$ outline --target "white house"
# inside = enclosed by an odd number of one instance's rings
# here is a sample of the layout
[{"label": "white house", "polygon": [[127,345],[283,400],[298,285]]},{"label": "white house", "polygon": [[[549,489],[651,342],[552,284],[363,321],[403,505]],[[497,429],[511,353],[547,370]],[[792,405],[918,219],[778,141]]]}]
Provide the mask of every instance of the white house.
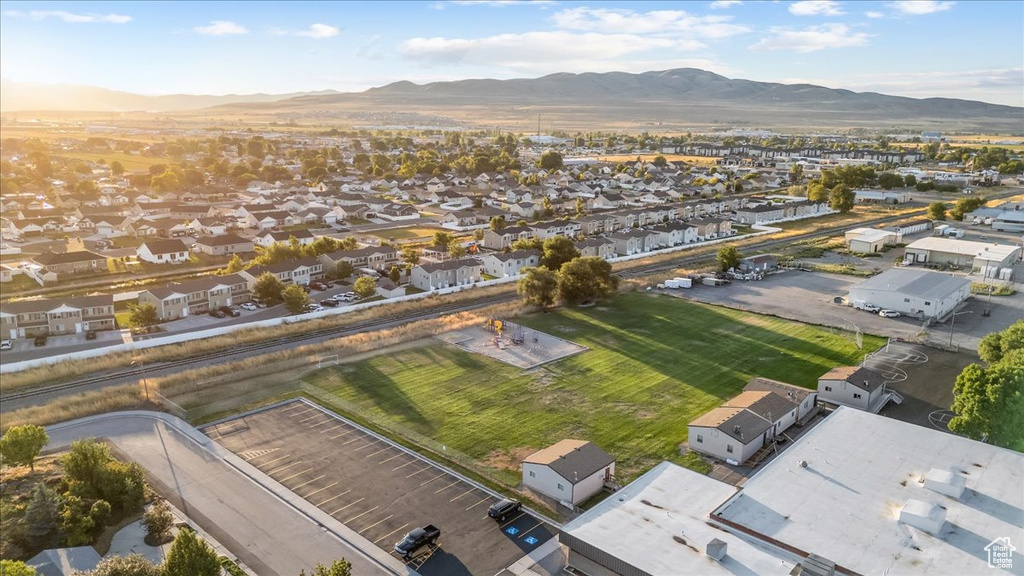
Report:
[{"label": "white house", "polygon": [[862,366],[847,366],[834,368],[820,377],[818,381],[818,398],[824,402],[839,406],[846,406],[869,412],[876,413],[890,400],[903,401],[900,396],[887,388],[885,378],[881,373]]},{"label": "white house", "polygon": [[176,264],[187,262],[189,257],[189,251],[186,245],[179,239],[169,239],[165,240],[146,241],[136,249],[138,259],[146,262],[160,264]]},{"label": "white house", "polygon": [[744,463],[753,456],[764,446],[796,422],[799,405],[789,398],[774,391],[749,390],[742,393],[689,423],[688,428],[689,447],[693,450],[723,460]]},{"label": "white house", "polygon": [[582,502],[603,489],[605,482],[611,479],[615,472],[615,459],[596,445],[587,441],[566,439],[526,457],[522,463],[522,478],[523,486],[537,493],[574,506]]},{"label": "white house", "polygon": [[411,284],[418,289],[425,291],[472,284],[480,280],[482,265],[480,261],[474,258],[464,258],[435,263],[421,263],[412,269]]},{"label": "white house", "polygon": [[539,265],[541,254],[540,250],[519,250],[507,253],[498,252],[486,254],[480,257],[484,273],[496,278],[514,277],[519,276],[523,268],[530,267],[535,267]]}]

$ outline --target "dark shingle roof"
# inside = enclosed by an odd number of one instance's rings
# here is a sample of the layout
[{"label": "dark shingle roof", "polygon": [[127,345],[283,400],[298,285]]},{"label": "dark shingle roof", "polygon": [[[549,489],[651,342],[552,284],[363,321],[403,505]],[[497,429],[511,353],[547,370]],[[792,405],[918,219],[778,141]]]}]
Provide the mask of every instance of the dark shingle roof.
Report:
[{"label": "dark shingle roof", "polygon": [[614,458],[594,443],[576,440],[564,440],[556,444],[533,454],[524,459],[524,463],[542,464],[547,466],[569,482],[575,484],[614,463]]}]

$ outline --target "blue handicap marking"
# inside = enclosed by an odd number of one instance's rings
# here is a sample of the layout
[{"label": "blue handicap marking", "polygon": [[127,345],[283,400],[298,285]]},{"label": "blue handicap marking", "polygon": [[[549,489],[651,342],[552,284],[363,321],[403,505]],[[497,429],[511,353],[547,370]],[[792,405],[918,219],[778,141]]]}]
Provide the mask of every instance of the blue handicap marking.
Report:
[{"label": "blue handicap marking", "polygon": [[517,534],[519,531],[519,529],[513,526],[511,526],[505,529],[508,534],[513,535]]},{"label": "blue handicap marking", "polygon": [[527,536],[529,537],[525,538],[525,542],[530,545],[534,545],[538,543],[538,539],[533,536]]}]

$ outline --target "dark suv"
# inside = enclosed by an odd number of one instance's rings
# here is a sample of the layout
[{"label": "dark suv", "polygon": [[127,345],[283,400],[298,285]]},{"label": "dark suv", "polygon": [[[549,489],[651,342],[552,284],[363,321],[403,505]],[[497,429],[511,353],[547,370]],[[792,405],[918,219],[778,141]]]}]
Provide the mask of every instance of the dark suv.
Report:
[{"label": "dark suv", "polygon": [[218,309],[222,312],[227,316],[236,317],[240,316],[240,312],[232,308],[225,306],[223,306]]},{"label": "dark suv", "polygon": [[521,510],[522,504],[517,500],[505,498],[494,504],[488,509],[488,516],[501,522],[504,522],[508,516],[509,517],[517,513]]}]

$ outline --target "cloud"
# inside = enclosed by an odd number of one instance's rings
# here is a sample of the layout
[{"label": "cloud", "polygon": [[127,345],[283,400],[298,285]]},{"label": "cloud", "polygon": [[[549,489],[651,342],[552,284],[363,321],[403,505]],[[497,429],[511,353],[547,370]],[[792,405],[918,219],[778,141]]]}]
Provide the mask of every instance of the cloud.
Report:
[{"label": "cloud", "polygon": [[884,14],[882,12],[874,11],[867,11],[869,12],[865,12],[865,16],[872,19],[877,19],[884,18]]},{"label": "cloud", "polygon": [[841,15],[845,13],[839,8],[839,3],[832,0],[802,0],[792,3],[789,7],[789,12],[795,15],[802,16],[812,16],[817,15],[832,16]]},{"label": "cloud", "polygon": [[301,31],[294,33],[298,36],[320,39],[337,36],[342,32],[339,28],[325,24],[319,23],[314,23],[306,30]]},{"label": "cloud", "polygon": [[888,2],[888,6],[904,14],[911,15],[924,15],[949,10],[956,4],[952,1],[920,0],[903,0],[901,1]]},{"label": "cloud", "polygon": [[402,43],[399,48],[402,55],[409,59],[438,64],[463,64],[502,68],[515,72],[562,71],[608,69],[636,69],[637,64],[633,62],[612,61],[618,58],[651,50],[688,50],[703,47],[699,42],[630,34],[575,33],[562,31],[498,35],[473,39],[447,38],[413,38]]},{"label": "cloud", "polygon": [[551,19],[557,27],[564,29],[615,34],[648,34],[685,33],[696,37],[711,38],[721,38],[749,32],[750,28],[743,25],[732,23],[732,17],[715,15],[696,16],[680,10],[658,10],[641,13],[626,9],[596,9],[580,7],[560,11],[554,14]]},{"label": "cloud", "polygon": [[770,29],[771,35],[750,46],[749,49],[755,51],[793,51],[801,53],[807,53],[832,48],[838,48],[867,45],[870,35],[862,32],[852,32],[847,25],[831,23],[799,29],[795,29],[788,27],[774,27]]},{"label": "cloud", "polygon": [[221,21],[211,21],[209,25],[193,27],[192,30],[199,34],[216,36],[235,35],[243,35],[248,33],[248,30],[243,26],[230,21]]},{"label": "cloud", "polygon": [[56,10],[38,11],[39,10],[26,13],[18,11],[6,11],[4,15],[17,18],[26,17],[35,20],[43,20],[49,18],[55,18],[67,23],[106,23],[123,24],[134,20],[131,16],[116,14],[73,13],[65,11]]},{"label": "cloud", "polygon": [[710,3],[709,8],[714,9],[727,9],[733,6],[740,5],[743,3],[742,0],[716,0]]}]

